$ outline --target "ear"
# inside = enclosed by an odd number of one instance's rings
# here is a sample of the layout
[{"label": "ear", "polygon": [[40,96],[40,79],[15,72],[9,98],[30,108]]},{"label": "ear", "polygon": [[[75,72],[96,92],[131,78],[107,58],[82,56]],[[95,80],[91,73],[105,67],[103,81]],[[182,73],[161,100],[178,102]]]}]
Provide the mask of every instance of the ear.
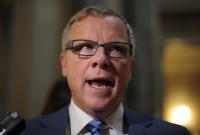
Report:
[{"label": "ear", "polygon": [[67,77],[67,73],[66,70],[67,72],[66,67],[67,62],[66,59],[66,54],[62,52],[60,55],[60,59],[61,63],[62,73],[64,77]]},{"label": "ear", "polygon": [[130,68],[130,77],[129,80],[130,78],[129,82],[131,80],[132,76],[132,72],[134,65],[135,59],[133,58],[131,59]]}]

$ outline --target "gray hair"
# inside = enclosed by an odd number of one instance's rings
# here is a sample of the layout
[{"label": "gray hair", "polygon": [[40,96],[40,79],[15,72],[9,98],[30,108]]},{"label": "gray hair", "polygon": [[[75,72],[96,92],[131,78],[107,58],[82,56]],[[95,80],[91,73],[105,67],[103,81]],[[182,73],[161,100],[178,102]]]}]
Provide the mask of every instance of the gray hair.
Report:
[{"label": "gray hair", "polygon": [[70,30],[72,26],[74,23],[82,20],[88,16],[96,17],[103,16],[107,16],[111,15],[112,16],[116,16],[120,18],[122,20],[126,27],[129,39],[129,44],[130,42],[133,46],[133,50],[132,55],[133,57],[135,53],[135,41],[131,26],[130,26],[125,18],[116,13],[110,9],[104,7],[98,6],[89,6],[91,7],[86,7],[71,17],[65,28],[63,32],[62,39],[62,51],[65,52],[65,48],[68,47],[68,43],[70,38]]}]

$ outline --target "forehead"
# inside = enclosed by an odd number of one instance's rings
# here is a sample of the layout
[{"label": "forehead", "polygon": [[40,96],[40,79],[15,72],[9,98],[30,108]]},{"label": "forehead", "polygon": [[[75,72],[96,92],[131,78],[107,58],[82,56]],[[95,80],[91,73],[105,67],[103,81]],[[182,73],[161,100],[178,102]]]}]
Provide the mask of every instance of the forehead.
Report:
[{"label": "forehead", "polygon": [[104,16],[96,17],[88,16],[82,20],[74,23],[71,28],[71,34],[70,38],[71,40],[76,39],[88,39],[95,40],[99,41],[100,39],[107,40],[120,41],[127,42],[128,40],[128,36],[126,28],[123,22],[119,17],[113,16]]}]

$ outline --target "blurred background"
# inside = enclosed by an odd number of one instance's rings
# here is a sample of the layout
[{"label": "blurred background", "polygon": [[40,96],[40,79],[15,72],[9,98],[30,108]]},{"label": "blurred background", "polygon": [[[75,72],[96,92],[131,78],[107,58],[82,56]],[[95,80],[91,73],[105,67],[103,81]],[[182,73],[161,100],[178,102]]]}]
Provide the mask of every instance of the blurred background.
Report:
[{"label": "blurred background", "polygon": [[0,0],[0,120],[12,111],[17,111],[23,118],[28,119],[38,117],[43,109],[52,88],[58,80],[62,79],[60,62],[61,42],[61,34],[71,15],[86,6],[95,5],[105,6],[112,9],[125,17],[132,26],[136,40],[136,60],[131,81],[124,96],[124,104],[129,108],[138,112],[154,116],[170,122],[179,124],[188,128],[192,135],[200,134],[200,77],[200,0],[80,0]]}]

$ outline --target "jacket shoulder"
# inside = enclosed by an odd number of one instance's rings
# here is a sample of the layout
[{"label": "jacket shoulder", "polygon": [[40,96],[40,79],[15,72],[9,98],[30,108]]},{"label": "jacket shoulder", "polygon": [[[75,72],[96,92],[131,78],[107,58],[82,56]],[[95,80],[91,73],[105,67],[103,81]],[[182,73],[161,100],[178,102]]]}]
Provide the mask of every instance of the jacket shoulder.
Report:
[{"label": "jacket shoulder", "polygon": [[138,124],[143,126],[147,128],[146,129],[157,132],[158,135],[189,135],[189,134],[188,130],[184,127],[183,126],[171,123],[157,118],[143,114],[132,111],[126,108],[125,111],[125,118],[129,126],[130,125],[136,125]]},{"label": "jacket shoulder", "polygon": [[39,132],[48,127],[54,127],[62,125],[62,126],[66,126],[68,121],[68,106],[67,106],[62,109],[54,113],[44,116],[37,118],[31,119],[26,121],[26,126],[25,130],[19,135],[35,135]]},{"label": "jacket shoulder", "polygon": [[163,135],[167,134],[176,135],[189,135],[189,134],[188,130],[184,127],[183,126],[171,123],[170,123],[156,118],[151,121],[152,122],[152,126],[148,128],[150,128],[152,130],[157,130],[159,134],[163,134]]},{"label": "jacket shoulder", "polygon": [[35,135],[37,131],[43,128],[45,126],[41,124],[40,125],[40,121],[46,117],[45,115],[44,117],[42,117],[31,119],[26,121],[26,126],[25,130],[19,135]]}]

